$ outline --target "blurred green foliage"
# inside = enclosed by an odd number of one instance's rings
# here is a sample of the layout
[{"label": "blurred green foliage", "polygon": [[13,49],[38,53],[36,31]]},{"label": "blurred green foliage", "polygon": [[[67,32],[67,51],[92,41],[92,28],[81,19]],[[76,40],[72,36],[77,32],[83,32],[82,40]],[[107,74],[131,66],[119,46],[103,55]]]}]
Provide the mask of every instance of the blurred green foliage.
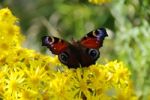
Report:
[{"label": "blurred green foliage", "polygon": [[51,35],[55,36],[60,37],[66,40],[70,40],[74,38],[78,40],[90,31],[97,28],[102,27],[106,27],[109,35],[109,37],[105,42],[104,46],[101,50],[102,55],[100,60],[102,63],[106,59],[111,60],[115,60],[115,59],[124,61],[128,67],[132,70],[133,82],[137,91],[137,96],[138,94],[140,100],[147,100],[148,96],[150,96],[150,76],[149,78],[150,70],[150,43],[149,45],[150,39],[150,0],[113,0],[109,3],[101,4],[103,5],[98,5],[92,4],[85,0],[69,0],[71,1],[65,0],[0,0],[0,7],[9,7],[12,11],[20,20],[20,24],[22,28],[22,32],[27,36],[27,40],[25,42],[26,47],[35,49],[44,53],[45,49],[41,47],[41,37],[45,35]]},{"label": "blurred green foliage", "polygon": [[[118,5],[112,9],[112,13],[117,20],[114,22],[116,22],[115,27],[116,25],[116,36],[115,45],[116,43],[115,50],[116,54],[118,58],[126,62],[127,65],[131,67],[130,68],[132,71],[134,83],[137,90],[137,94],[138,94],[140,99],[148,100],[147,94],[148,95],[150,95],[150,76],[149,78],[150,70],[150,58],[149,60],[150,55],[149,50],[150,52],[150,44],[149,46],[150,38],[150,13],[150,7],[147,5],[150,4],[148,0],[146,1],[147,0],[143,1],[135,1],[119,2],[115,5]],[[118,12],[117,14],[115,13]]]}]

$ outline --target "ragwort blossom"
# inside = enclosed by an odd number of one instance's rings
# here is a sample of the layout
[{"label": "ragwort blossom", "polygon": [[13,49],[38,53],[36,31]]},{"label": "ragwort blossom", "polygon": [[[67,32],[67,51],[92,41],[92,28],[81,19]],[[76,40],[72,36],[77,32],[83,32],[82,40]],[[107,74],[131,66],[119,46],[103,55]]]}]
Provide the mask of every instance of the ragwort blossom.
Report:
[{"label": "ragwort blossom", "polygon": [[91,3],[96,4],[102,4],[110,2],[112,0],[87,0]]},{"label": "ragwort blossom", "polygon": [[115,61],[109,62],[105,65],[98,64],[85,68],[69,69],[60,64],[57,57],[52,57],[40,54],[33,50],[30,50],[26,48],[21,47],[21,44],[24,38],[20,32],[20,28],[17,24],[18,20],[15,16],[12,15],[11,11],[7,8],[0,10],[0,99],[5,100],[113,100],[111,99],[118,100],[138,100],[133,89],[132,83],[130,79],[130,74],[129,70],[125,67],[123,63]]}]

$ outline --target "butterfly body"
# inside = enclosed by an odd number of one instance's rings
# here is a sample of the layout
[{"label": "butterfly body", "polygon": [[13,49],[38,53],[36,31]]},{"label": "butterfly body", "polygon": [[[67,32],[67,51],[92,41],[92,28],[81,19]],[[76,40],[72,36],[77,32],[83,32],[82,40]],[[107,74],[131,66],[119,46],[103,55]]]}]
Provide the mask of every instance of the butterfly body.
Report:
[{"label": "butterfly body", "polygon": [[55,37],[45,36],[42,39],[42,44],[43,46],[47,46],[47,48],[49,48],[52,53],[58,55],[59,60],[64,64],[68,66],[70,68],[76,68],[80,66],[85,67],[86,67],[92,64],[95,64],[96,60],[98,59],[100,55],[99,48],[102,47],[104,38],[107,36],[108,36],[105,29],[103,28],[101,28],[94,31],[89,32],[88,34],[79,41],[74,41],[71,43],[70,43],[66,41]]}]

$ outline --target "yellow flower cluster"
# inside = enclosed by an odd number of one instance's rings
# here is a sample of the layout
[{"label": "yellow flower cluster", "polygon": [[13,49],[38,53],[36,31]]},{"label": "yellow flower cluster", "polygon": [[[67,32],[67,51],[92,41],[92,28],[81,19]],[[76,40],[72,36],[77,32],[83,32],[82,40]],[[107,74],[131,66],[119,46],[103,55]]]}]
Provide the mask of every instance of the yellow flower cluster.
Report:
[{"label": "yellow flower cluster", "polygon": [[110,2],[112,0],[87,0],[90,2],[96,4],[102,4]]},{"label": "yellow flower cluster", "polygon": [[43,55],[38,53],[33,50],[31,50],[21,47],[21,43],[24,37],[20,33],[20,29],[17,23],[18,19],[12,15],[9,9],[5,8],[0,10],[0,99],[7,100],[113,100],[111,99],[118,100],[138,100],[134,92],[130,78],[130,73],[128,69],[124,65],[122,62],[118,62],[116,61],[110,62],[105,65],[96,64],[86,68],[69,69],[61,65],[57,59],[57,57],[51,57]]}]

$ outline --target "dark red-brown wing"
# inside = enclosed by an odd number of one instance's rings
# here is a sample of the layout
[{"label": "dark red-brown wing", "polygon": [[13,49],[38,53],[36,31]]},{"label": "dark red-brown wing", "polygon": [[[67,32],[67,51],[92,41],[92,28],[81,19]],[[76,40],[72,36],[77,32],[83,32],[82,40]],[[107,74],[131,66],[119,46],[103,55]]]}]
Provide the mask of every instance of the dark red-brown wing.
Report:
[{"label": "dark red-brown wing", "polygon": [[103,28],[99,28],[99,29],[89,32],[86,36],[82,38],[79,42],[81,45],[87,48],[93,48],[97,49],[103,46],[103,40],[104,40],[107,35],[108,37],[108,35],[105,29]]},{"label": "dark red-brown wing", "polygon": [[64,50],[68,48],[69,43],[65,41],[55,37],[48,36],[44,36],[43,38],[42,36],[42,46],[47,46],[47,48],[49,48],[53,54],[57,54],[57,55],[64,51]]}]

